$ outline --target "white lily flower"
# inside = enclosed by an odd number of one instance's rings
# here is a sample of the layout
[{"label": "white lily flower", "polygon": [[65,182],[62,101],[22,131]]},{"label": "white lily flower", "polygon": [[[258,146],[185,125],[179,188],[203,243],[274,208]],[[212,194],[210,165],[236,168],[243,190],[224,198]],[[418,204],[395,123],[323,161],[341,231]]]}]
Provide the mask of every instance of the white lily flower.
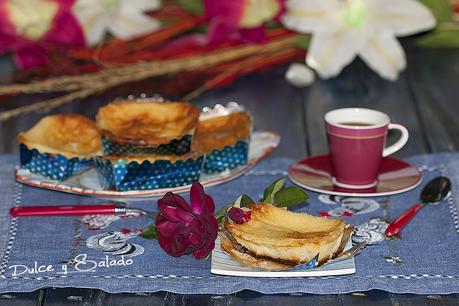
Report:
[{"label": "white lily flower", "polygon": [[88,45],[95,45],[103,39],[106,32],[110,32],[113,36],[123,39],[128,39],[155,31],[161,27],[159,21],[144,14],[146,12],[156,10],[161,7],[161,0],[77,0],[73,7],[73,11],[80,23],[85,33],[86,41]]},{"label": "white lily flower", "polygon": [[431,29],[436,25],[435,19],[429,9],[415,0],[288,0],[287,5],[287,11],[282,20],[283,24],[288,28],[301,33],[311,33],[312,37],[306,58],[306,63],[317,71],[322,78],[329,78],[338,75],[347,64],[351,63],[358,56],[383,78],[396,81],[399,72],[407,66],[404,51],[395,36],[404,36]]}]

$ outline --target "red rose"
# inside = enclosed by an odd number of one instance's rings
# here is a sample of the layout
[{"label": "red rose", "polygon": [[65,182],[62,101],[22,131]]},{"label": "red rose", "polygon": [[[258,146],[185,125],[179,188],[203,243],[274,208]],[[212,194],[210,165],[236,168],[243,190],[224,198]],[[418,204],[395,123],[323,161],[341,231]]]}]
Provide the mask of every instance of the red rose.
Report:
[{"label": "red rose", "polygon": [[172,256],[180,256],[190,254],[197,259],[202,259],[206,258],[215,246],[215,242],[218,231],[218,223],[213,214],[215,207],[214,201],[209,195],[205,194],[203,187],[200,183],[194,183],[191,188],[190,193],[190,199],[191,205],[186,202],[182,197],[176,194],[169,192],[161,199],[157,203],[159,209],[159,213],[156,219],[156,229],[158,236],[159,244],[164,251]]}]

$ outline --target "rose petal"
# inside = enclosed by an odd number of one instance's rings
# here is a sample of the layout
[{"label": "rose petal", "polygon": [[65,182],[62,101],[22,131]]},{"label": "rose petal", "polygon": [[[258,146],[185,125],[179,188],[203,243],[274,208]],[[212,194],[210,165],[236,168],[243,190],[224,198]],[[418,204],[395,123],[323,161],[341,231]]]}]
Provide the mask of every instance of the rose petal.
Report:
[{"label": "rose petal", "polygon": [[169,238],[170,237],[176,232],[177,228],[177,223],[172,222],[168,221],[164,221],[166,222],[157,223],[156,228],[157,231],[159,235],[165,238]]},{"label": "rose petal", "polygon": [[171,206],[180,207],[187,211],[191,211],[191,208],[189,204],[179,195],[175,194],[171,192],[169,192],[164,195],[162,199],[158,200],[157,204],[160,210],[163,209],[160,207],[166,206],[164,205]]},{"label": "rose petal", "polygon": [[193,252],[192,255],[195,259],[202,260],[200,259],[205,259],[213,249],[215,246],[215,242],[213,241],[207,245],[206,248],[202,248]]},{"label": "rose petal", "polygon": [[194,216],[193,213],[189,212],[179,208],[180,209],[176,209],[175,212],[177,216],[181,222],[188,223],[192,222],[195,218],[195,214]]},{"label": "rose petal", "polygon": [[215,209],[215,205],[214,201],[212,197],[206,194],[205,199],[207,200],[205,201],[207,208],[207,213],[209,214],[213,214]]},{"label": "rose petal", "polygon": [[206,207],[206,195],[204,192],[203,186],[199,183],[193,183],[190,190],[190,199],[192,211],[196,214],[201,214]]},{"label": "rose petal", "polygon": [[202,239],[202,238],[199,234],[195,233],[191,233],[191,234],[183,240],[190,245],[191,245],[195,248],[192,249],[195,249],[199,247],[203,244]]},{"label": "rose petal", "polygon": [[161,211],[160,213],[163,217],[169,221],[175,222],[179,222],[183,220],[182,219],[178,214],[178,213],[180,210],[175,207],[169,206],[165,206]]}]

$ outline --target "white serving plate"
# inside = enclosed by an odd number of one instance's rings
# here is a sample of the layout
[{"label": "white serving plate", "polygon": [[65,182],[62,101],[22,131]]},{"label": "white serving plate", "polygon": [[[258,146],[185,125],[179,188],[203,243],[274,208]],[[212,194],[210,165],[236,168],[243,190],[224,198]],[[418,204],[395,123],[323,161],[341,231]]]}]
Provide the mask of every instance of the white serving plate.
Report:
[{"label": "white serving plate", "polygon": [[[95,169],[92,169],[81,174],[70,178],[64,181],[60,181],[49,179],[37,174],[32,173],[26,169],[17,168],[16,173],[16,180],[21,183],[32,186],[47,189],[75,194],[92,196],[115,200],[141,200],[147,198],[159,197],[169,192],[181,193],[189,191],[190,185],[171,188],[165,188],[150,190],[137,190],[125,191],[103,190],[99,183]],[[242,175],[250,170],[258,162],[272,152],[279,144],[281,138],[277,133],[262,131],[256,131],[252,135],[249,147],[249,161],[247,165],[234,168],[234,169],[211,175],[201,174],[200,182],[204,187],[216,185],[232,180]]]},{"label": "white serving plate", "polygon": [[[221,275],[252,277],[303,277],[326,276],[330,276],[352,274],[356,272],[354,257],[344,260],[329,263],[316,268],[304,270],[278,271],[270,271],[243,265],[232,258],[221,249],[220,240],[218,236],[215,247],[212,252],[211,263],[211,273]],[[350,238],[344,250],[352,249],[352,243]]]}]

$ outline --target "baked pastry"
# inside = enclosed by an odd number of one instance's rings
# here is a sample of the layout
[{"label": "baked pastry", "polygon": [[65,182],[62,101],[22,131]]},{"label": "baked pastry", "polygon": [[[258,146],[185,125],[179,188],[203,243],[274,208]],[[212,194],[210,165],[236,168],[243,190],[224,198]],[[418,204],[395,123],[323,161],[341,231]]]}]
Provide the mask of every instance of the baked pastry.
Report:
[{"label": "baked pastry", "polygon": [[200,120],[196,131],[193,145],[193,149],[199,152],[210,153],[214,150],[221,150],[228,146],[233,146],[239,141],[246,141],[249,139],[251,132],[251,118],[246,112],[240,112],[206,119]]},{"label": "baked pastry", "polygon": [[18,135],[18,140],[20,144],[20,148],[21,166],[28,169],[32,172],[40,174],[51,179],[62,180],[88,169],[92,164],[92,157],[101,153],[101,144],[100,135],[94,123],[89,119],[83,116],[75,114],[59,114],[45,117],[29,130]]},{"label": "baked pastry", "polygon": [[249,221],[241,224],[236,224],[229,221],[225,222],[221,238],[221,245],[223,250],[235,259],[247,265],[268,269],[289,269],[297,265],[308,263],[318,255],[318,265],[322,264],[340,254],[349,238],[350,232],[346,232],[344,221],[320,217],[316,217],[301,213],[294,213],[270,204],[256,204],[251,207],[251,216]]},{"label": "baked pastry", "polygon": [[187,185],[200,180],[200,173],[204,159],[202,155],[191,152],[183,155],[156,155],[134,156],[101,156],[96,158],[94,162],[102,188],[121,191],[138,190],[149,190]]},{"label": "baked pastry", "polygon": [[134,155],[157,154],[184,154],[190,151],[192,134],[197,125],[199,116],[199,112],[193,105],[183,102],[163,102],[153,99],[141,99],[139,100],[129,99],[127,100],[122,100],[111,103],[99,109],[96,122],[102,136],[105,155]]},{"label": "baked pastry", "polygon": [[18,141],[22,144],[26,145],[29,149],[35,149],[42,153],[60,154],[69,158],[78,157],[91,157],[97,154],[101,151],[101,146],[100,135],[94,123],[86,117],[76,114],[61,114],[43,117],[37,124],[27,131],[18,135]]},{"label": "baked pastry", "polygon": [[213,110],[208,109],[208,111],[201,114],[198,126],[193,139],[193,150],[199,152],[206,154],[206,160],[204,166],[205,173],[213,173],[235,168],[236,166],[248,164],[248,151],[249,141],[252,129],[251,117],[242,107],[235,103],[231,103],[226,107],[217,104]]}]

